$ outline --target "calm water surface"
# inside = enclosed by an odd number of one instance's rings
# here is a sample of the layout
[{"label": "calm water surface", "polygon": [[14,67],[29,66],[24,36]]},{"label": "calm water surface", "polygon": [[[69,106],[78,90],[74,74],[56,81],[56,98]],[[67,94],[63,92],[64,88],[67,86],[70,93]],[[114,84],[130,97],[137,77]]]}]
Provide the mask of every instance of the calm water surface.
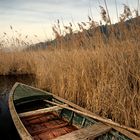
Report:
[{"label": "calm water surface", "polygon": [[10,115],[8,105],[8,98],[10,89],[11,89],[15,82],[20,82],[30,85],[34,85],[34,80],[33,76],[25,75],[17,75],[13,76],[0,76],[0,140],[19,140],[19,136],[16,130]]}]

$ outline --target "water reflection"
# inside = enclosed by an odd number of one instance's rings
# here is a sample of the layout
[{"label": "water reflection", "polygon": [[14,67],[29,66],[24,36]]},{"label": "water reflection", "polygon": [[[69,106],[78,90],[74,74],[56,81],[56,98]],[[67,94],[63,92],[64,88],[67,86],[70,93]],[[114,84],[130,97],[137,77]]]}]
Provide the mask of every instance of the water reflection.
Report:
[{"label": "water reflection", "polygon": [[34,85],[34,80],[33,76],[25,75],[18,75],[13,76],[0,76],[0,140],[19,140],[19,137],[16,130],[10,115],[8,105],[8,98],[10,89],[11,89],[15,82],[20,82],[30,85]]}]

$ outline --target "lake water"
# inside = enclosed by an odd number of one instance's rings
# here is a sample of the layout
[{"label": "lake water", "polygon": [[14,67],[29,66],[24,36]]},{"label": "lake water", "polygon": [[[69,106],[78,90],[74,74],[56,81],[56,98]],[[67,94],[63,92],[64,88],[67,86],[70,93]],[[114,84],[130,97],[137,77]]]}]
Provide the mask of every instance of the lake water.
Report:
[{"label": "lake water", "polygon": [[0,140],[18,140],[20,139],[18,134],[16,130],[12,120],[10,114],[8,106],[8,102],[9,92],[12,87],[13,86],[15,82],[20,82],[30,85],[34,85],[34,80],[33,76],[25,75],[15,75],[13,76],[0,76]]}]

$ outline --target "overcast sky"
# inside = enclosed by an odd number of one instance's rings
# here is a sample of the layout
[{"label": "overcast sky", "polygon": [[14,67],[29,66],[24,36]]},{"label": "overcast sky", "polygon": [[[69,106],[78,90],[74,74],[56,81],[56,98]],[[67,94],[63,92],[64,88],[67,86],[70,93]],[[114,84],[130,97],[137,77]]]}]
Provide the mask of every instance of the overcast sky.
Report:
[{"label": "overcast sky", "polygon": [[[56,22],[57,18],[65,24],[69,22],[75,22],[75,23],[84,21],[88,21],[87,17],[90,16],[95,20],[98,22],[101,20],[100,13],[99,5],[105,6],[103,0],[0,0],[0,36],[5,32],[9,34],[11,34],[11,30],[10,30],[9,26],[12,25],[14,29],[18,30],[20,33],[29,35],[34,41],[34,34],[38,35],[38,37],[39,41],[43,41],[48,38],[52,38],[52,33],[51,29],[52,25]],[[129,5],[131,9],[136,8],[138,4],[138,0],[116,0],[119,13],[120,14],[123,10],[123,3]],[[107,0],[107,3],[112,21],[115,22],[117,17],[116,15],[115,0]]]}]

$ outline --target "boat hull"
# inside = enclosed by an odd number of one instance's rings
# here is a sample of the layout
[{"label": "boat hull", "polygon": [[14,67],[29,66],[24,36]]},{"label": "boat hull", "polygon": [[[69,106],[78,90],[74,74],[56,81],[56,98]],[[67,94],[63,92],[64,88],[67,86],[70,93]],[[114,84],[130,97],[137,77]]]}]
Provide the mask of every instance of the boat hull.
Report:
[{"label": "boat hull", "polygon": [[104,119],[96,115],[73,103],[59,97],[53,94],[33,87],[20,83],[16,83],[13,87],[10,93],[9,100],[9,107],[12,118],[18,132],[22,140],[30,140],[34,139],[38,140],[55,139],[66,139],[73,138],[70,140],[75,140],[95,138],[101,140],[111,139],[124,140],[130,140],[132,139],[139,140],[140,138],[132,133],[124,129],[111,125],[103,124]]}]

